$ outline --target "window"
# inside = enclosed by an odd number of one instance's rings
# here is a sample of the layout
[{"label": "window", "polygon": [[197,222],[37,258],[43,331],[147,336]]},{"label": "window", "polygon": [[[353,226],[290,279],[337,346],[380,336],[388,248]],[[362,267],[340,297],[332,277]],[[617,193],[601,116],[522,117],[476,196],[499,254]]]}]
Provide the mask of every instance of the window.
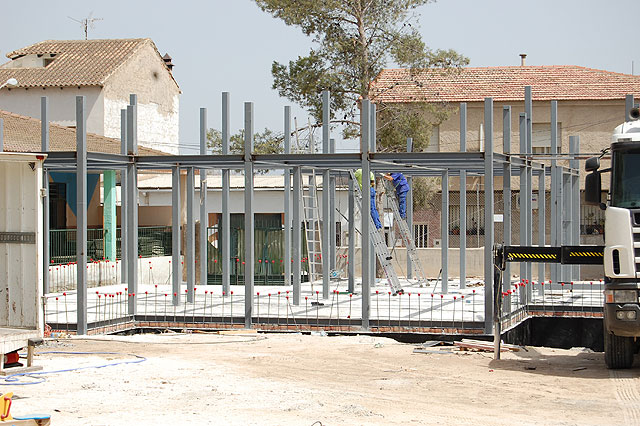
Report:
[{"label": "window", "polygon": [[[473,205],[467,204],[466,209],[466,235],[484,235],[484,204],[480,205],[474,204]],[[460,235],[461,231],[460,220],[460,205],[449,205],[449,235]]]},{"label": "window", "polygon": [[416,248],[424,248],[428,247],[428,235],[429,237],[428,228],[428,224],[414,224],[414,237],[415,235],[414,241]]},{"label": "window", "polygon": [[[535,154],[546,154],[551,153],[551,123],[533,123],[532,130],[532,152]],[[558,153],[562,152],[562,142],[561,123],[558,123],[557,131],[558,145]]]}]

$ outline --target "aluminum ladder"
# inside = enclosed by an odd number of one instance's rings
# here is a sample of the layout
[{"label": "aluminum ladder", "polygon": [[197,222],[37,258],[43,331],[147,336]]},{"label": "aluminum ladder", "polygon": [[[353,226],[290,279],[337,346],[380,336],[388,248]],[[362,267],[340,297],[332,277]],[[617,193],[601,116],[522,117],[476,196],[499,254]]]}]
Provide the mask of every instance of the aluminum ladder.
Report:
[{"label": "aluminum ladder", "polygon": [[[307,259],[309,278],[312,290],[313,292],[313,282],[322,278],[322,261],[321,224],[317,196],[316,174],[313,171],[309,177],[309,182],[307,191],[302,191],[305,234],[307,246],[308,259]],[[300,188],[304,188],[303,181]]]},{"label": "aluminum ladder", "polygon": [[[392,257],[381,234],[378,229],[376,229],[374,222],[369,214],[370,227],[369,225],[369,234],[376,255],[384,270],[389,285],[392,289],[394,295],[404,292],[401,286],[397,275],[391,263]],[[350,171],[350,176],[354,183],[354,193],[356,197],[356,201],[355,203],[361,215],[362,215],[362,205],[363,195],[360,186],[356,180],[354,171]],[[367,181],[366,177],[363,180]]]},{"label": "aluminum ladder", "polygon": [[393,216],[396,222],[407,251],[407,254],[411,260],[416,278],[419,283],[427,283],[427,279],[417,253],[417,250],[406,220],[402,218],[399,211],[395,188],[391,182],[388,182],[385,178],[385,194],[390,205],[392,206]]}]

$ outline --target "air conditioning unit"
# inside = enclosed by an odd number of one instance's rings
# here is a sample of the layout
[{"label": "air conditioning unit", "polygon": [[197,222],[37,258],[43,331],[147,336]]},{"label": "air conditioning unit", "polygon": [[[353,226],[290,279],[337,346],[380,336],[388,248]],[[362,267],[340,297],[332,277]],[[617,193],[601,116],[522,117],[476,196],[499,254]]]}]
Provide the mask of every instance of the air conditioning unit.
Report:
[{"label": "air conditioning unit", "polygon": [[433,242],[434,247],[441,247],[441,239],[434,239]]}]

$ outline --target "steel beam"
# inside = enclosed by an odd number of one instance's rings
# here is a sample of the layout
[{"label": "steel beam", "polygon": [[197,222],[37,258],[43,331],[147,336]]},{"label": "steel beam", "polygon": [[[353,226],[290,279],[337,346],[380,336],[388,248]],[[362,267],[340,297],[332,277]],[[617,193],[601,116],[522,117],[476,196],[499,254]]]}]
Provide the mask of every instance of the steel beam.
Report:
[{"label": "steel beam", "polygon": [[[580,245],[580,193],[579,182],[580,168],[578,156],[580,151],[580,139],[579,135],[569,137],[570,153],[573,158],[570,162],[570,167],[573,172],[570,177],[571,181],[571,223],[570,227],[571,239],[571,245],[577,246]],[[580,265],[573,265],[572,268],[571,281],[578,280],[580,279]]]},{"label": "steel beam", "polygon": [[[551,240],[550,242],[552,246],[560,246],[560,235],[562,211],[560,203],[561,191],[561,180],[560,171],[557,165],[557,161],[554,156],[558,154],[558,137],[557,130],[558,126],[557,115],[557,100],[552,100],[550,104],[550,119],[551,151],[552,158],[551,163],[551,199],[550,214]],[[557,284],[560,279],[560,266],[553,263],[550,267],[551,279],[552,283]]]},{"label": "steel beam", "polygon": [[[121,169],[120,174],[121,190],[120,188],[121,208],[120,212],[121,234],[121,283],[128,283],[128,252],[127,248],[128,244],[127,219],[128,218],[127,191],[127,167]],[[121,154],[125,157],[127,154],[127,109],[121,109]]]},{"label": "steel beam", "polygon": [[[411,239],[415,242],[415,232],[413,222],[413,179],[411,176],[407,176],[407,181],[409,188],[407,195],[406,202],[406,220],[410,235]],[[411,261],[411,257],[407,253],[407,279],[411,279],[413,275],[413,266]],[[412,152],[413,146],[413,138],[407,138],[407,151],[408,153]],[[408,252],[408,247],[406,249]]]},{"label": "steel beam", "polygon": [[87,161],[85,97],[83,96],[76,96],[76,141],[77,163],[76,180],[77,184],[76,189],[77,203],[76,207],[77,223],[76,227],[77,281],[77,335],[87,335],[87,312],[88,308],[87,295],[87,180]]},{"label": "steel beam", "polygon": [[[527,230],[528,224],[527,222],[528,216],[526,211],[527,207],[527,169],[525,164],[520,167],[519,196],[520,225],[519,240],[521,246],[527,246]],[[520,113],[519,118],[519,140],[520,154],[522,155],[527,153],[527,140],[526,121],[527,123],[526,113]],[[527,262],[520,262],[519,267],[520,271],[519,273],[521,281],[527,279]],[[521,302],[524,303],[524,293],[520,291]]]},{"label": "steel beam", "polygon": [[[336,258],[337,254],[336,241],[336,189],[336,178],[332,174],[329,178],[329,251],[329,267],[331,271],[336,270]],[[335,139],[331,138],[330,141],[330,152],[335,153],[336,148],[335,143]]]},{"label": "steel beam", "polygon": [[356,239],[355,216],[355,195],[354,191],[357,184],[351,177],[351,174],[348,179],[348,186],[349,190],[348,201],[348,233],[349,237],[348,246],[348,254],[347,258],[348,264],[348,289],[349,293],[355,293],[355,249]]}]

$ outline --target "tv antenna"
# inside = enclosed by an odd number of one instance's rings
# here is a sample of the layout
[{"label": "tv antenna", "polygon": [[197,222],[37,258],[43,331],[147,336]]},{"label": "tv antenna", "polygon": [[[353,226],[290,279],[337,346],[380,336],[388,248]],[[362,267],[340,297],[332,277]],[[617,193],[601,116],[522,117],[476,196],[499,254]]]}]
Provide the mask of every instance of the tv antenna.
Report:
[{"label": "tv antenna", "polygon": [[95,22],[103,20],[103,18],[92,18],[93,12],[90,12],[88,16],[88,17],[84,18],[80,20],[74,18],[70,16],[68,16],[68,18],[78,23],[82,26],[85,36],[85,40],[89,39],[88,38],[88,30],[89,28],[94,29],[95,27]]}]

